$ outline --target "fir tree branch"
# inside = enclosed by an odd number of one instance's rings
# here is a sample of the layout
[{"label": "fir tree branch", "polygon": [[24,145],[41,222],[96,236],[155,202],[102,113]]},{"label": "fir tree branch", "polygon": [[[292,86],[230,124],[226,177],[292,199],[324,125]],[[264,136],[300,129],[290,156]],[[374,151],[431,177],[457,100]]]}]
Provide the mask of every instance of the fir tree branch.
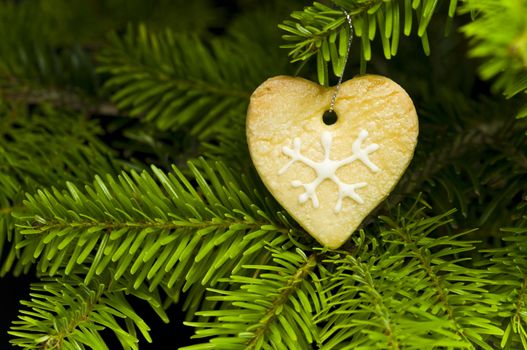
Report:
[{"label": "fir tree branch", "polygon": [[[160,3],[155,6],[145,3],[135,2],[129,6],[123,7],[119,1],[109,1],[102,3],[94,3],[90,0],[79,0],[74,4],[60,0],[50,6],[45,0],[34,3],[15,3],[10,1],[0,3],[0,86],[0,95],[6,94],[22,98],[29,98],[28,103],[35,103],[35,94],[60,92],[61,95],[73,96],[73,100],[64,100],[75,110],[96,110],[95,104],[106,104],[97,100],[100,95],[99,77],[96,76],[93,57],[99,50],[108,31],[113,30],[123,31],[132,18],[136,21],[142,18],[154,28],[170,28],[186,32],[191,24],[193,33],[204,33],[212,26],[218,25],[218,11],[201,11],[201,6],[212,6],[208,0],[197,0],[187,4],[180,0]],[[96,100],[84,103],[78,109],[77,100]],[[185,6],[186,11],[180,11],[180,6]],[[93,22],[101,25],[92,26]],[[42,96],[37,100],[42,101]]]},{"label": "fir tree branch", "polygon": [[502,337],[497,339],[496,343],[504,349],[510,350],[522,347],[527,348],[527,322],[523,316],[527,309],[526,305],[527,287],[527,264],[524,253],[526,248],[525,235],[527,228],[526,202],[524,200],[518,207],[516,218],[512,226],[501,229],[506,234],[502,240],[503,247],[485,250],[490,260],[481,264],[494,274],[495,284],[490,291],[499,297],[500,305],[500,316],[504,331]]},{"label": "fir tree branch", "polygon": [[257,344],[261,342],[272,323],[276,321],[278,309],[283,308],[285,304],[289,301],[291,294],[295,292],[302,282],[304,280],[317,264],[317,254],[311,254],[305,262],[304,264],[299,267],[295,274],[291,276],[284,287],[280,289],[280,293],[276,296],[271,305],[266,312],[258,322],[258,326],[254,329],[250,329],[254,334],[252,338],[245,348],[248,350],[257,348]]},{"label": "fir tree branch", "polygon": [[[469,296],[472,290],[484,289],[483,284],[491,285],[492,281],[486,278],[485,273],[480,270],[471,271],[468,267],[457,265],[462,261],[467,259],[458,259],[454,258],[450,261],[445,259],[446,256],[473,249],[470,245],[477,242],[456,242],[447,237],[439,238],[434,243],[426,242],[426,232],[430,232],[449,221],[443,221],[450,213],[446,213],[442,216],[436,218],[440,220],[433,224],[433,220],[418,220],[408,226],[407,219],[411,222],[416,219],[407,215],[401,216],[399,220],[403,220],[403,225],[399,224],[399,228],[393,226],[393,222],[387,218],[388,224],[393,227],[393,231],[384,234],[388,236],[393,233],[403,238],[405,249],[413,256],[417,258],[421,269],[425,271],[429,281],[432,283],[433,289],[443,307],[451,326],[465,343],[471,342],[485,349],[492,349],[479,333],[483,335],[488,334],[500,335],[502,332],[493,321],[487,320],[480,322],[473,328],[473,321],[466,316],[472,312],[473,317],[478,317],[477,313],[482,312],[483,303],[496,304],[491,298],[485,301],[477,297],[473,298]],[[452,295],[452,281],[456,286],[457,291],[466,291],[461,302],[465,307],[464,313],[457,314],[454,299],[457,299],[457,295]],[[458,246],[459,248],[442,249],[435,251],[434,247],[449,243]],[[442,277],[438,276],[442,268],[450,273]],[[460,285],[458,281],[465,281],[465,286]],[[467,233],[462,233],[453,237],[454,239]]]},{"label": "fir tree branch", "polygon": [[63,344],[66,339],[71,336],[74,331],[83,323],[89,322],[90,315],[93,311],[95,304],[100,303],[104,290],[99,289],[95,297],[87,296],[82,300],[80,302],[81,306],[82,304],[86,305],[84,309],[81,313],[76,313],[74,318],[70,319],[65,328],[57,330],[57,333],[51,336],[42,344],[37,344],[41,347],[45,349],[51,348],[52,349],[58,348],[59,349],[63,348]]},{"label": "fir tree branch", "polygon": [[[352,253],[345,252],[329,257],[325,262],[334,265],[337,271],[327,283],[332,295],[326,309],[317,316],[316,323],[325,325],[321,331],[322,349],[344,348],[344,344],[350,348],[376,349],[394,347],[409,349],[424,349],[438,347],[448,347],[463,349],[479,347],[490,350],[489,341],[493,336],[501,335],[500,320],[485,318],[485,315],[496,314],[499,303],[495,297],[485,294],[493,283],[486,271],[461,264],[468,259],[459,259],[456,255],[474,249],[474,242],[461,240],[466,233],[453,236],[432,236],[438,228],[448,223],[450,213],[428,218],[418,206],[414,206],[391,217],[381,217],[387,226],[380,229],[383,245],[364,233],[354,237],[355,248]],[[416,322],[420,325],[417,330]]]},{"label": "fir tree branch", "polygon": [[15,265],[15,247],[21,237],[14,232],[14,224],[11,213],[23,210],[22,203],[24,191],[34,191],[40,186],[56,185],[56,181],[73,181],[80,184],[91,178],[90,172],[113,173],[117,165],[113,152],[100,142],[97,137],[101,131],[97,124],[80,116],[55,110],[36,107],[34,113],[28,114],[25,110],[0,105],[0,216],[4,223],[0,225],[0,252],[2,252],[2,265],[0,276],[14,269],[16,275],[31,266]]},{"label": "fir tree branch", "polygon": [[384,334],[386,337],[386,346],[381,346],[384,348],[394,350],[398,350],[402,347],[397,338],[396,329],[395,325],[392,323],[391,319],[395,316],[390,312],[389,308],[384,305],[383,298],[374,282],[368,267],[367,264],[361,263],[351,256],[349,257],[351,264],[355,267],[354,271],[357,279],[365,284],[365,291],[370,298],[373,308],[375,314],[384,328]]},{"label": "fir tree branch", "polygon": [[272,248],[273,263],[243,266],[254,274],[233,275],[227,281],[239,285],[239,289],[229,290],[210,289],[213,294],[206,299],[221,302],[226,305],[219,310],[199,311],[198,316],[214,318],[207,322],[186,322],[186,324],[197,328],[195,338],[210,338],[209,342],[186,347],[185,350],[209,348],[218,349],[258,349],[271,347],[277,349],[307,349],[318,337],[316,325],[312,321],[314,312],[319,311],[324,295],[317,277],[318,253],[313,253],[308,257],[299,249],[295,252]]},{"label": "fir tree branch", "polygon": [[524,136],[525,130],[525,121],[510,119],[518,105],[514,103],[499,102],[487,99],[469,100],[461,94],[444,89],[425,90],[413,93],[419,96],[430,96],[418,102],[422,128],[413,162],[393,193],[389,202],[397,203],[417,191],[422,192],[425,199],[439,213],[456,206],[459,210],[452,227],[474,227],[474,222],[484,230],[497,233],[500,227],[510,224],[509,206],[522,192],[522,187],[517,185],[527,173],[525,154],[527,143]]},{"label": "fir tree branch", "polygon": [[[496,1],[482,0],[475,1],[469,0],[463,2],[462,12],[471,12],[475,17],[473,21],[461,28],[470,41],[471,46],[470,56],[483,59],[479,71],[482,78],[487,80],[495,77],[494,88],[509,98],[521,92],[527,92],[527,25],[523,15],[527,10],[525,2],[513,0]],[[525,105],[516,116],[521,117],[527,116],[527,105]],[[511,30],[502,30],[507,27]]]},{"label": "fir tree branch", "polygon": [[[388,60],[397,54],[400,37],[403,32],[407,36],[411,35],[414,13],[417,18],[417,34],[422,40],[423,48],[426,53],[430,51],[426,29],[440,2],[436,0],[406,1],[401,5],[399,0],[366,0],[362,1],[344,0],[333,0],[334,4],[341,8],[335,9],[317,2],[301,11],[296,11],[291,14],[292,20],[286,20],[279,27],[287,33],[282,38],[292,43],[281,46],[290,49],[291,62],[304,61],[316,55],[319,84],[327,85],[329,81],[328,66],[331,61],[334,76],[342,75],[350,30],[343,11],[345,10],[352,16],[355,35],[361,39],[361,60],[363,73],[365,68],[365,63],[371,59],[371,43],[376,36],[380,36],[384,54]],[[454,15],[457,5],[457,0],[449,0],[448,14],[451,19]]]},{"label": "fir tree branch", "polygon": [[209,49],[203,41],[194,36],[178,35],[169,30],[162,33],[150,32],[143,24],[136,29],[130,27],[124,39],[112,34],[108,47],[99,55],[100,66],[97,71],[110,75],[110,79],[105,83],[105,89],[113,94],[112,99],[119,109],[129,110],[131,116],[141,116],[146,121],[153,122],[161,130],[176,130],[189,125],[191,133],[206,138],[214,133],[214,125],[225,125],[227,116],[233,113],[243,114],[251,92],[265,77],[257,73],[258,65],[255,61],[256,54],[262,49],[256,49],[246,42],[212,41]]},{"label": "fir tree branch", "polygon": [[[31,301],[21,301],[27,309],[21,310],[17,321],[14,321],[9,334],[16,338],[11,341],[13,345],[28,349],[109,349],[99,331],[108,328],[112,330],[124,349],[138,349],[138,342],[136,330],[140,331],[147,341],[152,342],[149,333],[150,329],[133,309],[124,296],[125,285],[113,281],[111,271],[107,271],[104,275],[88,284],[83,283],[81,278],[74,274],[66,277],[52,279],[48,278],[31,286]],[[153,294],[149,302],[152,307],[164,314],[159,308],[160,302]],[[128,291],[135,296],[139,296],[148,291],[144,289],[136,291]]]},{"label": "fir tree branch", "polygon": [[93,63],[88,50],[83,48],[79,45],[70,45],[66,46],[50,42],[48,35],[43,28],[45,19],[37,9],[39,5],[32,6],[24,4],[17,4],[18,6],[5,2],[0,5],[0,36],[2,40],[0,44],[0,96],[8,100],[15,96],[17,100],[25,98],[32,98],[41,91],[60,91],[64,95],[72,95],[79,99],[89,96],[95,96],[98,84]]},{"label": "fir tree branch", "polygon": [[[274,219],[265,213],[271,208],[259,198],[252,185],[243,191],[244,179],[238,179],[221,163],[210,164],[202,160],[189,164],[192,178],[187,178],[176,168],[168,175],[153,166],[154,179],[147,171],[140,174],[133,172],[129,175],[125,173],[115,179],[108,175],[105,182],[97,176],[92,187],[87,185],[84,193],[71,183],[67,185],[69,191],[41,190],[35,195],[28,195],[25,202],[28,213],[19,221],[20,233],[25,239],[16,246],[20,249],[22,264],[32,263],[37,257],[39,269],[52,275],[58,272],[70,273],[74,267],[79,265],[90,266],[85,279],[86,283],[108,268],[113,267],[116,271],[113,277],[117,280],[127,272],[134,276],[133,288],[137,288],[149,280],[151,290],[160,284],[174,291],[176,299],[182,289],[186,290],[199,281],[203,285],[214,284],[222,278],[258,256],[257,252],[267,243],[271,245],[280,244],[287,240],[290,229],[280,216]],[[192,187],[191,182],[198,183],[198,190]]]},{"label": "fir tree branch", "polygon": [[400,233],[404,241],[410,249],[413,254],[417,258],[428,277],[430,279],[439,299],[445,310],[449,320],[451,320],[457,333],[466,341],[469,341],[463,331],[463,327],[460,325],[454,312],[454,308],[449,301],[448,292],[442,280],[436,273],[431,265],[429,258],[425,255],[423,250],[418,248],[417,244],[408,233],[404,231]]}]

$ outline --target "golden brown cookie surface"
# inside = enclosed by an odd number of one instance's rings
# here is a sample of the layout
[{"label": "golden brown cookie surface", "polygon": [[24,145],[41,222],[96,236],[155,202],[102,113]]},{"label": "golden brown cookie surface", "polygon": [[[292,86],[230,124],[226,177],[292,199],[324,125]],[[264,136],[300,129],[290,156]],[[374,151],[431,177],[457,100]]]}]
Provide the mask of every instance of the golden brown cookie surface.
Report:
[{"label": "golden brown cookie surface", "polygon": [[414,106],[410,98],[400,86],[391,80],[382,76],[366,75],[342,83],[334,108],[339,119],[332,125],[326,125],[321,117],[329,108],[334,88],[326,88],[304,79],[285,76],[280,76],[269,79],[257,88],[251,98],[247,116],[247,138],[252,159],[263,182],[278,201],[306,230],[322,244],[331,248],[337,248],[343,244],[367,215],[388,195],[404,172],[413,156],[418,134],[418,121]]}]

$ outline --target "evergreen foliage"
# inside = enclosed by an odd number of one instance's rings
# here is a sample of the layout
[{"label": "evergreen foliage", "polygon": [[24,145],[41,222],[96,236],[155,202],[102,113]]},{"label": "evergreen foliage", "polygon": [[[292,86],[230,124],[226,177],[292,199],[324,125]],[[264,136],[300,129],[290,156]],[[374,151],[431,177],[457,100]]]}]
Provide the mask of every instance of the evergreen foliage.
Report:
[{"label": "evergreen foliage", "polygon": [[100,127],[94,122],[80,116],[47,108],[30,113],[18,108],[11,108],[4,105],[1,109],[0,126],[0,179],[0,249],[2,260],[1,276],[5,274],[16,264],[15,274],[21,273],[22,266],[18,262],[15,247],[21,236],[15,233],[13,219],[11,213],[21,208],[25,192],[31,192],[42,186],[59,186],[66,181],[80,183],[91,180],[91,172],[114,173],[118,166],[113,152],[97,139],[97,135],[101,133]]},{"label": "evergreen foliage", "polygon": [[[371,60],[372,54],[371,42],[380,37],[384,56],[388,59],[397,54],[401,35],[410,36],[414,25],[417,29],[417,34],[420,38],[425,52],[429,54],[430,46],[427,31],[427,27],[440,2],[436,0],[410,1],[388,0],[334,0],[335,8],[317,2],[301,11],[296,11],[291,14],[293,21],[289,20],[284,21],[280,28],[287,32],[283,38],[294,43],[282,46],[291,49],[289,54],[294,61],[304,61],[316,54],[319,84],[328,84],[328,63],[332,64],[334,75],[340,76],[343,70],[349,37],[351,32],[343,10],[347,11],[352,17],[354,25],[354,34],[361,39],[361,72],[366,71],[365,63]],[[450,0],[448,10],[448,17],[454,17],[458,0]]]},{"label": "evergreen foliage", "polygon": [[[507,0],[502,2],[484,1],[467,1],[463,10],[472,12],[475,17],[474,21],[464,26],[463,30],[471,39],[472,49],[469,54],[474,57],[487,57],[480,66],[480,73],[483,79],[488,79],[498,76],[494,83],[494,88],[502,92],[509,98],[521,92],[527,93],[527,75],[526,71],[527,63],[527,23],[523,18],[515,16],[516,13],[527,13],[527,3],[523,1]],[[527,117],[527,104],[518,112],[518,117]],[[505,31],[501,29],[505,27],[509,29]]]},{"label": "evergreen foliage", "polygon": [[[186,177],[176,168],[168,175],[153,167],[156,180],[146,172],[129,174],[123,173],[116,179],[108,176],[105,182],[98,176],[93,184],[81,191],[73,184],[67,183],[68,190],[61,192],[54,189],[39,191],[24,202],[32,214],[25,225],[20,225],[20,232],[25,238],[18,246],[23,264],[29,264],[38,258],[38,267],[41,272],[52,275],[58,272],[68,275],[78,266],[90,266],[84,280],[88,284],[94,276],[102,273],[111,266],[115,265],[113,277],[117,280],[126,272],[135,276],[134,287],[138,287],[148,280],[150,290],[154,290],[160,283],[176,291],[170,296],[177,300],[181,290],[186,291],[196,282],[215,284],[219,279],[240,268],[242,264],[257,258],[258,252],[264,244],[260,239],[264,236],[271,242],[281,243],[287,236],[288,229],[274,227],[273,222],[287,221],[281,214],[278,219],[267,218],[265,212],[274,212],[268,208],[262,198],[251,197],[239,186],[243,179],[236,179],[223,164],[210,165],[203,160],[189,165],[198,188],[194,188]],[[193,260],[201,264],[192,265]]]},{"label": "evergreen foliage", "polygon": [[526,262],[524,257],[525,245],[525,241],[522,236],[527,232],[527,222],[526,205],[524,201],[519,207],[517,213],[517,219],[513,222],[514,226],[502,228],[505,234],[503,240],[505,243],[504,247],[489,249],[487,255],[488,270],[494,273],[498,272],[495,281],[495,286],[490,290],[495,294],[503,296],[504,301],[503,306],[500,310],[500,313],[505,320],[501,325],[504,330],[504,334],[499,345],[504,349],[527,348],[526,320],[522,313],[525,307],[527,286],[525,273],[526,269]]},{"label": "evergreen foliage", "polygon": [[[234,51],[237,46],[227,47],[222,42],[213,42],[210,51],[200,39],[193,36],[175,34],[169,30],[157,35],[153,33],[149,34],[145,26],[141,25],[136,31],[130,27],[122,41],[116,34],[111,36],[108,47],[100,56],[101,67],[97,70],[101,73],[109,73],[112,77],[105,82],[105,90],[114,91],[111,98],[119,109],[130,109],[130,116],[144,116],[145,122],[151,122],[160,129],[174,131],[191,124],[190,133],[206,137],[215,131],[211,125],[225,123],[229,113],[243,113],[253,84],[247,83],[252,77],[246,73],[247,67],[251,67],[251,62],[247,60],[247,55]],[[194,64],[195,60],[200,61],[199,65]],[[178,117],[173,117],[176,112]]]},{"label": "evergreen foliage", "polygon": [[[527,349],[527,262],[525,258],[527,226],[527,119],[512,118],[526,115],[527,29],[525,0],[444,1],[430,0],[339,0],[300,4],[296,1],[236,1],[226,8],[213,1],[159,1],[155,6],[140,0],[79,1],[73,6],[66,0],[0,1],[0,274],[36,275],[8,332],[12,346],[27,349],[140,349],[157,339],[151,335],[160,322],[173,323],[179,316],[194,333],[192,339],[172,338],[175,347],[187,349]],[[377,208],[339,251],[320,247],[267,192],[250,161],[245,140],[245,112],[251,92],[269,76],[294,73],[287,60],[302,61],[302,75],[327,85],[342,74],[350,31],[343,10],[352,16],[355,37],[346,72],[366,72],[388,75],[403,86],[414,100],[420,120],[419,144],[410,167],[391,196]],[[149,324],[135,300],[142,300],[159,318]]]},{"label": "evergreen foliage", "polygon": [[[104,275],[88,284],[83,282],[81,278],[74,274],[55,279],[47,278],[31,286],[31,301],[22,301],[22,305],[27,308],[20,311],[21,315],[19,321],[14,321],[10,334],[17,337],[13,344],[23,348],[32,349],[84,349],[88,348],[101,349],[109,349],[100,333],[105,329],[111,329],[124,349],[138,349],[138,331],[150,343],[149,328],[127,301],[123,291],[129,289],[124,278],[119,283],[114,283],[110,274],[108,270]],[[155,308],[162,311],[158,295],[148,292],[146,288],[135,289],[131,288],[131,294],[136,297],[143,298],[147,296],[149,303]]]},{"label": "evergreen foliage", "polygon": [[[429,235],[450,221],[449,213],[434,217],[427,216],[424,208],[416,205],[404,212],[399,210],[394,219],[383,217],[384,224],[381,230],[382,245],[373,232],[366,234],[363,230],[354,240],[353,252],[327,252],[313,251],[309,257],[302,251],[272,251],[276,265],[244,266],[256,272],[251,277],[231,276],[228,284],[241,284],[240,289],[226,290],[209,289],[213,293],[208,299],[221,301],[230,305],[219,310],[201,311],[198,315],[214,318],[215,322],[187,322],[197,328],[196,337],[213,337],[208,344],[190,346],[184,349],[210,349],[280,348],[303,349],[313,348],[328,349],[398,349],[402,348],[417,349],[440,347],[468,349],[476,345],[488,350],[504,333],[500,326],[504,316],[498,314],[498,308],[514,301],[503,300],[503,295],[487,293],[495,284],[492,272],[467,264],[470,258],[460,258],[459,254],[475,249],[476,242],[463,239],[466,233],[432,239]],[[491,314],[496,317],[484,318]]]}]

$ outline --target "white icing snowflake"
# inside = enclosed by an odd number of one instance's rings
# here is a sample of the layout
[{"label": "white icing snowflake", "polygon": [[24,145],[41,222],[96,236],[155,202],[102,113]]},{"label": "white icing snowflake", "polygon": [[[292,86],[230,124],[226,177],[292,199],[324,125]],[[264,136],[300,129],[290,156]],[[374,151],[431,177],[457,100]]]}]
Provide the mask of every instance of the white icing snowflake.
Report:
[{"label": "white icing snowflake", "polygon": [[352,155],[341,160],[334,160],[330,159],[330,153],[333,136],[330,132],[326,131],[321,134],[321,144],[324,151],[324,159],[318,162],[310,159],[300,153],[301,141],[298,137],[293,140],[293,148],[285,146],[281,151],[292,159],[279,171],[279,175],[285,174],[295,162],[300,161],[315,171],[317,176],[315,180],[309,183],[303,183],[298,180],[291,181],[292,186],[297,187],[302,187],[306,190],[298,197],[299,203],[304,203],[310,198],[315,209],[319,207],[319,201],[316,192],[316,190],[321,183],[327,179],[333,181],[338,187],[338,199],[335,208],[336,213],[340,212],[342,208],[344,198],[349,197],[358,203],[362,204],[364,202],[360,195],[355,192],[355,190],[366,186],[367,182],[362,182],[351,184],[344,183],[336,176],[336,171],[340,168],[359,160],[373,172],[377,172],[381,170],[369,159],[368,155],[380,147],[376,144],[371,144],[362,148],[362,143],[368,137],[368,132],[364,129],[360,131],[358,138],[354,142],[352,146]]}]

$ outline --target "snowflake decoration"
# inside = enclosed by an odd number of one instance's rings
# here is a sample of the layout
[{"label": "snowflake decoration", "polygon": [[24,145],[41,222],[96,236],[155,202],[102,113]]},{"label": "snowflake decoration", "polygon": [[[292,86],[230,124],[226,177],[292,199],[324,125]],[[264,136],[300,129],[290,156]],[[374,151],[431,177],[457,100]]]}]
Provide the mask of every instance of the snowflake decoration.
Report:
[{"label": "snowflake decoration", "polygon": [[349,197],[358,203],[363,204],[364,202],[360,195],[355,190],[366,186],[367,182],[362,182],[351,184],[344,183],[336,176],[336,171],[340,168],[359,160],[373,172],[377,172],[381,170],[369,159],[368,155],[376,151],[379,147],[376,143],[363,147],[362,143],[368,136],[368,132],[364,129],[360,131],[358,138],[354,142],[352,146],[352,155],[346,158],[339,160],[334,160],[330,159],[330,154],[333,136],[330,132],[326,131],[321,134],[321,145],[324,151],[324,159],[318,162],[308,158],[300,153],[301,143],[300,137],[294,138],[293,143],[293,148],[287,147],[283,147],[282,152],[292,159],[279,171],[279,176],[288,171],[291,166],[298,161],[303,163],[314,170],[317,176],[315,180],[309,183],[303,183],[298,180],[291,181],[292,186],[297,187],[302,187],[306,190],[298,197],[299,203],[304,203],[310,198],[314,208],[319,208],[319,200],[315,191],[321,183],[327,179],[333,181],[338,187],[338,199],[334,209],[336,213],[341,212],[344,198]]}]

